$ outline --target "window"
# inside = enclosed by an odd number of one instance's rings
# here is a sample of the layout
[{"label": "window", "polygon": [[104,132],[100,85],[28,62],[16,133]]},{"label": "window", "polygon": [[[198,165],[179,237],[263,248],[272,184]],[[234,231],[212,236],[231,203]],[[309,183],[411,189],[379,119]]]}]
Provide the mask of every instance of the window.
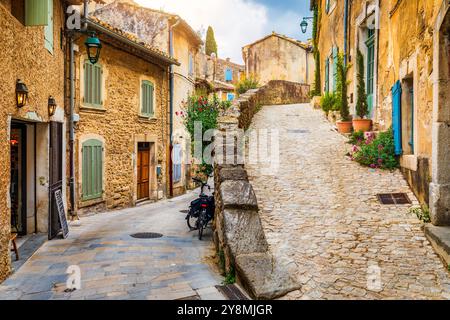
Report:
[{"label": "window", "polygon": [[20,22],[24,25],[25,23],[25,0],[16,0],[11,2],[11,14]]},{"label": "window", "polygon": [[151,117],[154,115],[154,85],[150,81],[144,80],[141,84],[141,108],[140,112],[142,116]]},{"label": "window", "polygon": [[102,96],[102,77],[103,73],[102,66],[98,63],[94,65],[87,59],[84,63],[84,96],[83,100],[84,104],[90,106],[99,108],[103,105]]},{"label": "window", "polygon": [[231,68],[227,68],[226,70],[225,77],[225,81],[227,82],[231,82],[233,79],[233,72]]},{"label": "window", "polygon": [[373,115],[373,106],[374,84],[374,73],[375,51],[375,29],[368,29],[368,40],[366,41],[367,49],[367,73],[366,77],[367,89],[367,95],[369,111],[369,115]]},{"label": "window", "polygon": [[48,14],[47,12],[48,17],[47,19],[48,23],[44,28],[45,47],[49,52],[53,54],[54,43],[53,38],[54,40],[53,27],[53,0],[42,0],[44,1],[48,1],[48,5],[47,10],[48,8]]},{"label": "window", "polygon": [[192,53],[189,53],[189,75],[192,76],[194,75],[194,61]]},{"label": "window", "polygon": [[176,143],[173,147],[173,182],[180,182],[181,180],[181,174],[182,156],[182,152],[181,145]]},{"label": "window", "polygon": [[81,196],[83,201],[101,198],[103,194],[103,145],[101,141],[94,139],[85,141],[82,145],[82,194]]}]

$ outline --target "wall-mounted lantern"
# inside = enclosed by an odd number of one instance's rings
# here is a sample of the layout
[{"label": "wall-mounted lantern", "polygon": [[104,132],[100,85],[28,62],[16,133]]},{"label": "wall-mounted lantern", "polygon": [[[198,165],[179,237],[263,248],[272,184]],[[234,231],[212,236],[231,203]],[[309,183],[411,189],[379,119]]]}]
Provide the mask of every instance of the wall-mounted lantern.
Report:
[{"label": "wall-mounted lantern", "polygon": [[50,96],[48,99],[48,113],[49,117],[51,117],[55,114],[57,106],[56,101],[54,97]]},{"label": "wall-mounted lantern", "polygon": [[20,108],[24,107],[26,105],[28,98],[28,89],[26,85],[19,79],[18,79],[16,83],[16,99],[17,107]]},{"label": "wall-mounted lantern", "polygon": [[307,20],[312,20],[315,18],[311,17],[304,17],[301,23],[300,24],[301,29],[303,34],[305,34],[307,32],[308,24]]},{"label": "wall-mounted lantern", "polygon": [[92,64],[96,64],[98,62],[102,46],[100,40],[96,37],[95,33],[93,33],[86,39],[85,44],[89,60]]}]

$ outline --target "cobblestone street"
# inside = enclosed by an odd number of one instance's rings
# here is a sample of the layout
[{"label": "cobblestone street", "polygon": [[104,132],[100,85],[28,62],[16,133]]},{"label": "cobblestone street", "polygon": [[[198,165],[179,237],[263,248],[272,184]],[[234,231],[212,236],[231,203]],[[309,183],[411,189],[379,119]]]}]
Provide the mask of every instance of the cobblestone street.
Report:
[{"label": "cobblestone street", "polygon": [[[60,299],[158,299],[225,299],[214,286],[221,284],[222,279],[214,269],[213,263],[207,259],[214,253],[211,238],[211,230],[207,229],[204,241],[198,241],[197,232],[188,232],[184,214],[179,211],[186,209],[198,191],[175,199],[109,213],[103,213],[82,218],[80,222],[72,223],[68,240],[53,240],[45,243],[23,266],[8,279],[0,285],[0,299],[31,299],[35,300]],[[78,265],[81,270],[81,289],[73,292],[66,292],[67,268],[71,265]],[[156,232],[164,235],[161,239],[134,239],[130,235],[139,232]]]},{"label": "cobblestone street", "polygon": [[[414,214],[408,213],[411,205],[399,206],[384,206],[378,203],[377,193],[406,192],[414,204],[418,204],[401,173],[367,169],[347,159],[345,155],[350,148],[346,138],[336,132],[323,116],[322,111],[314,110],[308,105],[266,106],[254,118],[252,128],[280,128],[280,169],[274,176],[260,175],[260,166],[246,166],[258,199],[263,226],[272,251],[279,257],[296,264],[297,278],[303,289],[287,294],[286,299],[450,299],[450,275],[424,236],[421,223]],[[381,270],[381,287],[368,289],[368,280],[378,276],[377,270]]]}]

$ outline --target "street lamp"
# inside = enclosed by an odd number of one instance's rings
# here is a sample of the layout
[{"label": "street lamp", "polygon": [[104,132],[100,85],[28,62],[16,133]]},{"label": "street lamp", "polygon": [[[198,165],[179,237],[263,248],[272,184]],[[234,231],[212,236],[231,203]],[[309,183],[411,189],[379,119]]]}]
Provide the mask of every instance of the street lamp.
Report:
[{"label": "street lamp", "polygon": [[48,101],[48,111],[49,117],[51,117],[55,114],[57,106],[57,104],[55,98],[53,96],[49,96]]},{"label": "street lamp", "polygon": [[100,40],[96,37],[95,33],[93,33],[86,39],[85,44],[89,60],[92,64],[96,64],[98,62],[102,46]]},{"label": "street lamp", "polygon": [[28,98],[28,89],[25,83],[18,79],[16,83],[16,99],[17,107],[20,108],[24,107],[26,105]]},{"label": "street lamp", "polygon": [[300,24],[302,32],[303,33],[305,34],[307,30],[308,24],[307,20],[312,20],[315,18],[311,17],[304,17],[301,23]]}]

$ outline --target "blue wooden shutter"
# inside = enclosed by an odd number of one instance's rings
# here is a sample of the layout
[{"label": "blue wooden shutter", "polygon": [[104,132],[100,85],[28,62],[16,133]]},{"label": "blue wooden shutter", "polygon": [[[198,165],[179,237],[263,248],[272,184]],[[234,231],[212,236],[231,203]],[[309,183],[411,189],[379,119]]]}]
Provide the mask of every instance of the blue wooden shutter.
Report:
[{"label": "blue wooden shutter", "polygon": [[401,120],[402,122],[401,115],[401,103],[402,91],[401,82],[398,80],[392,88],[392,125],[394,138],[395,154],[397,155],[401,155],[403,151],[402,148],[402,129]]},{"label": "blue wooden shutter", "polygon": [[[47,0],[25,0],[25,26],[39,26],[48,25],[49,21],[48,22],[49,7],[48,9],[49,1]],[[14,0],[12,1],[18,1]]]},{"label": "blue wooden shutter", "polygon": [[338,51],[339,51],[337,47],[333,47],[332,51],[333,65],[333,91],[336,91],[337,80],[337,76],[338,72],[337,73],[338,55]]},{"label": "blue wooden shutter", "polygon": [[330,65],[328,57],[325,62],[325,92],[329,92],[330,91],[329,80],[329,71]]},{"label": "blue wooden shutter", "polygon": [[233,76],[232,69],[228,68],[226,70],[225,80],[227,81],[231,81],[233,80]]},{"label": "blue wooden shutter", "polygon": [[233,101],[235,97],[233,93],[228,93],[227,96],[227,100],[229,101]]},{"label": "blue wooden shutter", "polygon": [[82,144],[82,200],[90,200],[100,198],[103,194],[103,146],[101,141],[94,139],[92,139],[87,141]]},{"label": "blue wooden shutter", "polygon": [[182,158],[182,154],[181,145],[176,143],[173,147],[173,182],[177,182],[181,181],[181,172]]},{"label": "blue wooden shutter", "polygon": [[45,47],[49,52],[53,53],[54,43],[54,38],[53,9],[53,0],[47,0],[48,2],[48,24],[44,27],[45,43]]}]

